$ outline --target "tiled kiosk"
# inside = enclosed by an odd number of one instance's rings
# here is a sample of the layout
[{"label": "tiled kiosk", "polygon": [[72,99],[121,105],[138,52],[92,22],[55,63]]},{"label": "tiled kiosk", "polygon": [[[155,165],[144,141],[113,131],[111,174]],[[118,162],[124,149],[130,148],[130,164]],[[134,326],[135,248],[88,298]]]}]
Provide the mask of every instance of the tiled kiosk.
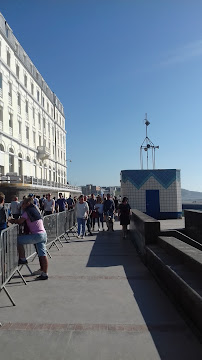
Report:
[{"label": "tiled kiosk", "polygon": [[121,170],[121,197],[127,196],[132,209],[137,209],[156,219],[167,219],[182,218],[181,185],[180,170],[174,169],[156,169],[151,170]]}]

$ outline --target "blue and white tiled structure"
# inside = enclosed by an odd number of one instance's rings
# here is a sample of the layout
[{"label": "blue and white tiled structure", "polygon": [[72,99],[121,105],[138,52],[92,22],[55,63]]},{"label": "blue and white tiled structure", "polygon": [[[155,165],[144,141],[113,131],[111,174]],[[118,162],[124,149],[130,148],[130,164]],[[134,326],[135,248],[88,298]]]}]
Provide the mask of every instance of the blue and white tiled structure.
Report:
[{"label": "blue and white tiled structure", "polygon": [[158,170],[121,170],[121,196],[127,196],[129,200],[129,203],[132,209],[137,209],[157,219],[181,218],[182,216],[181,184],[180,174],[180,170],[174,169],[162,169]]}]

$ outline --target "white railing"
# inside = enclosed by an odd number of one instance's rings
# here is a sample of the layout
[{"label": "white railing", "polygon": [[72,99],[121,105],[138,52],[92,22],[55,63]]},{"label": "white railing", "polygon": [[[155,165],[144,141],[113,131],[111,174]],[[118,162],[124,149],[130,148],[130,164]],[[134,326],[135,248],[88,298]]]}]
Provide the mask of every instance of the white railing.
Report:
[{"label": "white railing", "polygon": [[9,176],[3,175],[5,176],[0,176],[0,184],[3,183],[14,183],[29,184],[34,186],[40,186],[44,187],[53,188],[63,189],[67,191],[75,190],[81,192],[81,187],[72,185],[59,183],[60,182],[50,181],[45,179],[41,179],[35,178],[31,176],[11,176],[13,177]]}]

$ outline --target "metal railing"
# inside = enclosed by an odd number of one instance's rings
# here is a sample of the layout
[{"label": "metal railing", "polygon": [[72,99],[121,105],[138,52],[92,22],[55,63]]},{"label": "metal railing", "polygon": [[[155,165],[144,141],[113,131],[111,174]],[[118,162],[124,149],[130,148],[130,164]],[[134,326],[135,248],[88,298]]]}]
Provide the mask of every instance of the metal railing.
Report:
[{"label": "metal railing", "polygon": [[[0,239],[0,293],[3,289],[14,306],[15,304],[6,287],[7,284],[17,272],[25,284],[27,284],[20,272],[23,265],[18,266],[17,237],[19,233],[19,225],[12,225],[6,229],[1,232]],[[45,229],[47,233],[47,252],[50,258],[51,258],[49,251],[51,247],[55,245],[58,250],[60,250],[58,243],[63,246],[61,239],[70,238],[70,233],[73,235],[75,231],[76,221],[75,209],[71,210],[67,210],[62,212],[44,216],[43,221]],[[31,244],[24,245],[26,258],[27,260],[37,255],[35,245]],[[32,272],[29,265],[25,264],[30,272],[32,275]]]},{"label": "metal railing", "polygon": [[0,177],[0,182],[3,183],[18,183],[34,185],[41,186],[45,186],[55,188],[64,189],[67,191],[75,190],[81,192],[81,187],[79,186],[74,186],[69,184],[59,183],[61,182],[49,181],[50,180],[36,178],[32,176],[27,176],[23,175],[21,176],[7,175],[3,175],[1,176]]},{"label": "metal railing", "polygon": [[19,227],[18,225],[14,225],[2,231],[0,237],[0,277],[1,275],[0,284],[0,291],[4,290],[7,295],[14,306],[16,306],[6,287],[6,285],[12,278],[15,274],[17,272],[20,276],[25,284],[26,284],[26,282],[20,272],[18,266],[17,240],[17,236],[19,231]]}]

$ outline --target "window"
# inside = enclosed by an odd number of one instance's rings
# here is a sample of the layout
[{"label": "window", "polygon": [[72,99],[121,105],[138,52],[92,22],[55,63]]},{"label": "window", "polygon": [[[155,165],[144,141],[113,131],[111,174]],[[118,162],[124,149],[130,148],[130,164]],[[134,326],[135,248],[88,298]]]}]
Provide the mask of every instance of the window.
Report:
[{"label": "window", "polygon": [[26,63],[26,56],[27,55],[23,54],[23,58],[25,65]]},{"label": "window", "polygon": [[47,147],[46,146],[46,140],[47,139],[43,138],[43,146]]},{"label": "window", "polygon": [[3,130],[3,108],[4,107],[0,106],[0,130]]},{"label": "window", "polygon": [[30,127],[26,126],[26,139],[28,143],[29,141],[29,128]]},{"label": "window", "polygon": [[29,163],[30,161],[30,157],[28,156],[27,155],[26,159]]},{"label": "window", "polygon": [[38,80],[39,79],[39,75],[37,71],[36,73],[36,79]]},{"label": "window", "polygon": [[[12,129],[13,131],[13,116],[10,112],[9,114],[9,130]],[[12,135],[12,134],[11,133],[11,135]]]},{"label": "window", "polygon": [[36,134],[33,130],[33,144],[37,143],[36,142]]},{"label": "window", "polygon": [[50,138],[50,123],[48,123],[48,134]]},{"label": "window", "polygon": [[43,119],[43,127],[44,131],[46,127],[46,122],[44,117]]},{"label": "window", "polygon": [[22,125],[21,121],[18,121],[18,129],[19,135],[22,135]]},{"label": "window", "polygon": [[51,106],[51,117],[53,117],[53,108]]},{"label": "window", "polygon": [[12,102],[12,83],[9,82],[8,85],[9,91],[8,89],[9,103],[11,106]]},{"label": "window", "polygon": [[32,75],[33,73],[33,66],[30,62],[30,71]]},{"label": "window", "polygon": [[39,134],[39,146],[41,146],[41,136]]},{"label": "window", "polygon": [[37,90],[37,101],[39,102],[40,97],[39,90]]},{"label": "window", "polygon": [[13,150],[11,147],[9,150],[9,173],[15,172],[14,171],[14,159]]},{"label": "window", "polygon": [[44,108],[44,104],[45,100],[44,102],[44,97],[42,97],[42,105]]},{"label": "window", "polygon": [[53,156],[54,154],[54,144],[53,146]]},{"label": "window", "polygon": [[22,169],[22,155],[20,152],[18,155],[18,175],[21,176],[22,176],[22,172],[23,174]]},{"label": "window", "polygon": [[19,92],[17,95],[18,111],[20,114],[21,111],[21,95]]},{"label": "window", "polygon": [[4,148],[3,144],[0,144],[0,151],[4,152]]},{"label": "window", "polygon": [[0,96],[2,97],[3,88],[2,85],[3,87],[2,77],[2,73],[0,73]]},{"label": "window", "polygon": [[19,48],[18,43],[15,43],[15,51],[18,55]]},{"label": "window", "polygon": [[33,106],[32,110],[33,118],[33,124],[35,127],[35,108]]},{"label": "window", "polygon": [[38,122],[39,130],[41,130],[41,117],[39,112],[38,114]]},{"label": "window", "polygon": [[49,114],[49,103],[47,101],[47,111]]},{"label": "window", "polygon": [[16,75],[19,80],[19,75],[20,69],[18,64],[16,64]]},{"label": "window", "polygon": [[10,62],[11,56],[9,51],[7,49],[7,64],[10,68]]},{"label": "window", "polygon": [[31,83],[31,94],[34,95],[34,85],[35,84]]},{"label": "window", "polygon": [[25,110],[28,115],[28,100],[26,100],[25,103]]},{"label": "window", "polygon": [[24,74],[24,85],[27,89],[27,76],[28,75]]},{"label": "window", "polygon": [[34,177],[37,178],[37,171],[36,164],[36,160],[34,159],[33,163],[34,161]]}]

